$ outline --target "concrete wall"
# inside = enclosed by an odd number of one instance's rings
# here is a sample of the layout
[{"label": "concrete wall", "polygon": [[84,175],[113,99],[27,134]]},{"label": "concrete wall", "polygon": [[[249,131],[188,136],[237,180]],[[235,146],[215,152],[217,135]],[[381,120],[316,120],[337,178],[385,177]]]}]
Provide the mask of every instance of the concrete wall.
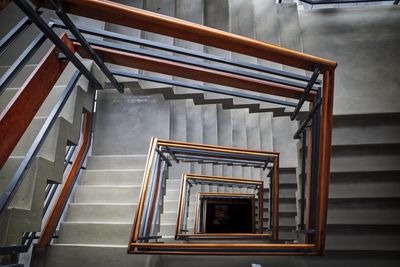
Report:
[{"label": "concrete wall", "polygon": [[400,6],[389,6],[385,7],[334,9],[325,9],[305,11],[300,14],[304,52],[338,61],[335,82],[334,114],[355,114],[400,112],[400,76],[398,72],[400,68]]}]

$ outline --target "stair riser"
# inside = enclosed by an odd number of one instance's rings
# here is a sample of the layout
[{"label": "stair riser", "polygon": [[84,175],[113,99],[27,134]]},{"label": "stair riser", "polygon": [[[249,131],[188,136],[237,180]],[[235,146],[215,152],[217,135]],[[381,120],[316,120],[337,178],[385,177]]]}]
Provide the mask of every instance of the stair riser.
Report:
[{"label": "stair riser", "polygon": [[121,169],[144,169],[147,157],[146,155],[141,155],[139,156],[100,156],[88,157],[87,165],[87,169],[92,170],[98,170]]},{"label": "stair riser", "polygon": [[111,171],[92,171],[88,170],[81,173],[80,184],[83,185],[130,185],[141,186],[142,182],[143,176],[144,171],[140,170],[134,171],[123,171],[119,170]]},{"label": "stair riser", "polygon": [[75,204],[70,204],[67,211],[66,222],[100,222],[123,223],[132,223],[136,211],[137,205],[109,205],[83,204],[79,205]]},{"label": "stair riser", "polygon": [[132,226],[131,224],[104,224],[94,223],[90,224],[72,223],[62,223],[58,241],[58,244],[86,244],[109,245],[127,245],[129,239],[130,233]]},{"label": "stair riser", "polygon": [[76,203],[135,203],[137,202],[140,190],[140,187],[102,187],[82,186],[78,186],[76,189],[74,201]]}]

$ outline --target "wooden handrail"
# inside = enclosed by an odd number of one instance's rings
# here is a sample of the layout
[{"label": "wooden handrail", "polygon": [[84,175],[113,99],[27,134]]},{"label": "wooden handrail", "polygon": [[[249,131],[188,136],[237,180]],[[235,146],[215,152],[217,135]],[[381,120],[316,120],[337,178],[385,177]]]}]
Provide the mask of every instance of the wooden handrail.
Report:
[{"label": "wooden handrail", "polygon": [[[195,80],[227,86],[265,94],[269,94],[279,96],[295,99],[299,99],[303,94],[304,90],[296,87],[246,77],[203,68],[156,58],[134,54],[96,46],[92,46],[94,51],[103,57],[104,61],[112,64],[121,65],[144,70]],[[75,42],[77,52],[84,58],[90,58],[90,55],[79,43]],[[306,99],[312,103],[315,91],[311,91]]]},{"label": "wooden handrail", "polygon": [[[259,224],[261,223],[261,227],[259,226],[260,230],[260,234],[255,234],[255,198],[254,194],[242,193],[215,192],[196,192],[196,200],[194,218],[194,234],[190,235],[191,234],[180,234],[178,233],[180,237],[185,237],[194,238],[202,236],[205,237],[209,236],[222,237],[242,236],[246,236],[250,237],[263,235],[261,236],[267,237],[271,236],[270,234],[264,235],[262,233],[263,229],[262,228],[262,213],[259,212]],[[200,205],[201,197],[214,197],[237,198],[248,198],[252,200],[252,209],[253,233],[204,233],[198,233],[196,228],[198,224],[199,217],[197,212]],[[263,209],[261,204],[263,200],[262,196],[263,196],[262,192],[259,192],[259,211]]]},{"label": "wooden handrail", "polygon": [[274,162],[272,180],[272,188],[271,192],[272,200],[272,219],[271,224],[273,239],[278,239],[279,237],[279,156],[275,158]]},{"label": "wooden handrail", "polygon": [[184,175],[187,179],[191,179],[209,181],[219,181],[232,183],[249,184],[259,185],[259,186],[263,185],[263,181],[259,180],[255,180],[242,178],[229,177],[221,176],[214,176],[198,174],[184,174]]},{"label": "wooden handrail", "polygon": [[91,126],[92,114],[85,111],[82,126],[83,124],[82,136],[78,152],[73,160],[70,170],[63,184],[54,206],[46,222],[37,244],[37,248],[43,248],[50,244],[51,241],[64,209],[70,195],[70,193],[75,184],[75,179],[77,174],[80,170],[80,165],[85,156],[88,147],[90,142],[90,132]]},{"label": "wooden handrail", "polygon": [[138,201],[138,206],[136,210],[135,216],[132,229],[130,236],[130,241],[137,240],[139,236],[139,229],[140,225],[139,220],[143,215],[143,208],[146,194],[147,194],[148,185],[150,178],[152,165],[154,164],[154,155],[156,152],[155,148],[157,147],[157,138],[151,138],[150,147],[149,146],[148,156],[146,162],[144,176]]},{"label": "wooden handrail", "polygon": [[279,155],[280,154],[279,152],[265,151],[257,150],[253,150],[241,148],[223,146],[206,144],[195,143],[191,143],[178,141],[166,140],[158,139],[158,140],[157,144],[161,146],[178,147],[184,147],[194,149],[199,149],[204,150],[224,152],[228,152],[240,154],[247,154],[259,156],[268,156],[275,157]]},{"label": "wooden handrail", "polygon": [[267,248],[276,249],[285,249],[289,248],[302,249],[311,249],[315,248],[315,244],[287,244],[269,243],[253,244],[241,243],[237,244],[227,243],[199,243],[197,244],[189,243],[136,243],[131,243],[131,245],[135,247],[146,248],[161,248],[165,247],[176,248],[213,248],[217,249],[232,248],[263,249]]},{"label": "wooden handrail", "polygon": [[[220,30],[159,14],[106,0],[63,0],[66,12],[78,15],[142,30],[152,32],[177,38],[202,44],[216,47],[247,55],[252,56],[311,71],[312,71],[317,64],[322,71],[333,70],[337,66],[336,62],[299,52],[284,48]],[[54,9],[54,7],[49,0],[34,0],[33,2],[39,6]]]},{"label": "wooden handrail", "polygon": [[323,75],[323,90],[324,94],[322,100],[321,124],[320,129],[320,139],[318,167],[318,191],[317,196],[316,219],[316,235],[315,243],[317,249],[321,255],[324,253],[325,247],[327,217],[328,205],[329,183],[330,174],[331,154],[332,131],[333,125],[333,108],[334,86],[334,71],[326,71]]},{"label": "wooden handrail", "polygon": [[[58,57],[58,49],[53,45],[48,51],[45,56],[6,107],[0,114],[0,169],[2,168],[20,139],[23,135],[31,122],[57,81],[59,77],[69,62],[68,60],[60,60]],[[72,43],[64,32],[60,37],[63,42],[68,46],[71,51],[75,51]]]},{"label": "wooden handrail", "polygon": [[[259,206],[261,211],[263,208],[263,191],[262,189],[264,184],[262,180],[253,180],[249,179],[228,177],[220,176],[202,175],[198,174],[184,173],[181,178],[180,192],[178,204],[178,211],[176,227],[175,237],[194,236],[196,235],[190,235],[180,234],[181,232],[182,219],[184,207],[184,201],[186,197],[186,184],[188,180],[214,181],[232,183],[252,185],[258,186],[260,191],[258,192],[259,198]],[[197,202],[200,195],[219,196],[244,196],[247,194],[235,193],[216,193],[208,192],[206,193],[197,193]],[[262,213],[259,213],[260,221],[260,227],[262,227]],[[255,236],[261,234],[252,234]],[[196,226],[198,221],[195,221]],[[196,206],[197,209],[198,202]],[[225,234],[228,236],[230,234]],[[194,215],[197,217],[197,214]]]}]

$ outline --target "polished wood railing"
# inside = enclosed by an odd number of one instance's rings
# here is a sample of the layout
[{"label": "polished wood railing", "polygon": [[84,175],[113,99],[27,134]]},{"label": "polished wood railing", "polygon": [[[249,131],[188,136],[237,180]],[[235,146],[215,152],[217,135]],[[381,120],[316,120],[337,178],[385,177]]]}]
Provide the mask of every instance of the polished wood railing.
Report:
[{"label": "polished wood railing", "polygon": [[[318,133],[308,132],[310,141],[317,137],[319,141],[318,150],[317,172],[318,174],[315,228],[315,241],[312,246],[314,253],[323,253],[325,244],[331,149],[334,87],[334,71],[336,67],[336,62],[298,52],[204,26],[161,15],[109,1],[99,0],[66,0],[62,2],[67,12],[108,22],[152,32],[202,44],[216,47],[302,69],[308,71],[315,71],[316,66],[323,78],[320,121]],[[0,168],[4,164],[56,81],[56,79],[68,63],[68,58],[60,59],[57,48],[52,47],[35,72],[22,87],[0,116]],[[106,62],[192,79],[268,94],[296,99],[302,99],[305,90],[300,88],[222,72],[144,56],[135,55],[114,49],[92,46],[95,52],[102,56]],[[83,49],[81,44],[69,40],[65,34],[60,38],[72,53],[76,51],[84,57],[89,57],[87,50]],[[55,8],[48,0],[34,0],[35,4],[42,7]],[[305,95],[311,107],[317,94],[314,90]],[[307,153],[307,162],[311,162],[311,153]],[[8,129],[14,129],[13,134],[9,134]],[[146,246],[155,246],[158,244],[146,244]],[[291,247],[303,247],[298,244]],[[278,169],[279,165],[275,164],[274,168]],[[310,243],[304,247],[310,248]],[[309,143],[310,147],[314,144]]]},{"label": "polished wood railing", "polygon": [[[203,254],[202,247],[191,246],[192,244],[185,244],[149,242],[153,239],[159,239],[163,237],[147,230],[158,220],[159,213],[154,212],[156,196],[160,191],[160,185],[163,181],[159,174],[159,165],[161,159],[174,161],[178,163],[184,161],[188,156],[190,160],[201,157],[200,162],[212,162],[220,164],[232,164],[247,165],[260,168],[271,168],[271,199],[272,204],[271,217],[271,233],[240,234],[224,235],[202,235],[214,240],[233,238],[248,240],[258,238],[267,238],[278,239],[279,227],[279,153],[275,152],[249,150],[245,149],[165,140],[151,139],[142,185],[132,230],[128,253],[171,254]],[[248,186],[253,186],[259,189],[258,193],[260,225],[262,229],[263,193],[263,181],[225,177],[211,176],[192,174],[184,174],[182,178],[176,230],[176,238],[183,238],[200,237],[201,235],[187,235],[181,233],[182,222],[184,214],[186,183],[196,180],[211,183],[215,182],[222,183],[242,184]],[[236,254],[245,255],[249,253],[268,255],[276,254],[277,250],[281,248],[281,244],[239,244],[212,243],[206,243],[210,254],[225,254],[217,250],[229,250],[236,246]],[[304,244],[307,251],[291,251],[293,243],[287,245],[285,253],[296,255],[303,253],[309,253],[310,244]],[[219,248],[215,249],[218,244]]]},{"label": "polished wood railing", "polygon": [[[253,180],[240,178],[214,176],[190,174],[183,174],[181,180],[179,203],[175,237],[177,239],[193,238],[218,237],[222,239],[223,237],[244,236],[248,238],[272,237],[277,240],[278,236],[279,225],[272,225],[272,233],[264,234],[263,221],[264,184],[262,180]],[[253,215],[252,217],[254,225],[254,233],[245,235],[241,234],[206,234],[198,232],[200,198],[205,196],[212,197],[225,197],[236,198],[251,197],[254,202],[257,195],[258,207],[258,218],[255,217],[255,202],[253,205]],[[181,234],[184,232],[183,227],[185,204],[186,199],[189,197],[186,193],[188,184],[195,184],[200,182],[206,184],[213,184],[217,183],[221,186],[228,185],[233,185],[252,188],[258,192],[254,194],[224,193],[210,192],[197,192],[196,197],[194,224],[194,229],[193,234]],[[279,198],[277,199],[270,199],[277,206],[279,202]],[[255,230],[255,222],[258,219],[258,230],[256,234]],[[276,216],[278,220],[274,220],[276,223],[279,219],[279,213],[275,214],[271,216]],[[278,186],[274,186],[272,190],[278,190]]]},{"label": "polished wood railing", "polygon": [[[254,194],[242,193],[213,192],[197,192],[196,195],[194,217],[194,224],[193,235],[181,234],[184,238],[188,237],[192,238],[198,236],[213,237],[217,236],[223,238],[226,234],[211,233],[207,233],[205,228],[206,220],[204,214],[206,210],[206,207],[201,208],[202,201],[210,199],[211,200],[216,199],[250,199],[252,204],[252,233],[229,233],[228,236],[233,237],[243,237],[247,236],[252,237],[255,233],[257,231],[262,235],[264,231],[262,221],[263,223],[263,216],[261,212],[263,212],[263,198],[262,194],[259,194],[258,199],[259,202],[258,207],[258,212],[259,217],[256,219],[256,199]],[[271,236],[271,234],[267,234],[264,236]],[[258,220],[259,224],[256,226]],[[178,213],[178,218],[180,216]]]},{"label": "polished wood railing", "polygon": [[[335,69],[336,62],[299,52],[277,46],[213,28],[166,16],[114,2],[102,0],[63,0],[64,6],[68,13],[74,14],[142,30],[156,33],[198,43],[232,51],[247,55],[252,56],[303,69],[313,71],[315,65],[319,65],[322,72]],[[39,6],[54,9],[54,7],[49,0],[34,0],[33,2]]]},{"label": "polished wood railing", "polygon": [[[25,132],[31,122],[57,81],[63,71],[69,62],[69,59],[61,60],[58,56],[58,49],[54,46],[52,46],[30,76],[21,87],[0,115],[0,169],[2,168],[20,139]],[[59,36],[63,42],[74,52],[74,45],[67,37],[66,32]]]}]

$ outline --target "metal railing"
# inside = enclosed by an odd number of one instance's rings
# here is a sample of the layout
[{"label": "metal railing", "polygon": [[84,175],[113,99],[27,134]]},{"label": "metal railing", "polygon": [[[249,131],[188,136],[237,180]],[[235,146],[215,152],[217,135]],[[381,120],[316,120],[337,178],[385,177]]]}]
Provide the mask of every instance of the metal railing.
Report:
[{"label": "metal railing", "polygon": [[[34,9],[26,0],[14,0],[17,5],[42,32],[31,44],[13,65],[8,73],[1,78],[0,87],[2,92],[16,73],[46,38],[52,41],[55,45],[40,63],[30,81],[21,90],[25,93],[14,99],[0,117],[0,166],[2,166],[19,140],[68,62],[72,62],[91,83],[94,88],[101,89],[103,85],[85,67],[75,54],[94,60],[104,74],[119,91],[123,91],[121,84],[117,83],[113,76],[131,77],[186,87],[194,89],[257,100],[296,108],[290,117],[297,120],[298,114],[305,102],[309,102],[309,112],[294,137],[310,140],[303,154],[302,176],[309,186],[302,192],[307,212],[303,217],[305,228],[310,231],[309,237],[312,242],[308,244],[265,244],[269,254],[309,254],[323,253],[326,227],[331,145],[334,76],[336,62],[272,45],[241,36],[108,1],[78,0],[53,1],[41,0],[31,1],[38,6],[56,10],[63,23],[56,21],[47,24],[40,16],[40,11]],[[71,13],[125,26],[161,34],[219,48],[313,72],[311,77],[304,76],[247,63],[234,61],[207,54],[148,41],[140,40],[118,34],[96,30],[74,25],[64,11]],[[188,83],[177,83],[151,76],[140,75],[118,70],[109,70],[104,66],[106,62],[124,66],[237,88],[234,92],[208,86],[199,86]],[[89,34],[140,45],[225,64],[230,66],[219,66],[194,60],[188,60],[160,52],[149,52],[145,50],[83,37],[82,33]],[[204,154],[187,155],[187,151],[176,143],[170,148],[172,159],[182,161],[211,162]],[[151,158],[151,166],[144,179],[149,183],[148,176],[157,170],[161,173],[171,162],[167,162],[163,155],[166,151],[156,150]],[[242,166],[257,166],[259,158],[257,154],[251,153],[239,163],[223,162],[218,152],[213,151],[212,164],[238,164]],[[8,47],[29,23],[24,19],[15,29],[0,42],[2,49]],[[13,135],[6,135],[5,127],[13,126],[14,116],[18,112],[24,114],[24,121],[19,123]],[[180,247],[183,254],[192,249],[199,249],[198,253],[203,253],[205,248],[212,248],[216,254],[223,253],[213,246],[209,247],[199,244],[192,247]],[[151,184],[151,197],[155,199],[160,198],[160,186],[167,177],[163,177],[158,183]],[[135,238],[155,231],[154,225],[149,228],[134,229]],[[67,29],[73,34],[57,36],[54,31],[54,27]],[[42,82],[40,93],[33,98],[34,84]],[[156,244],[141,244],[142,251],[151,250]],[[269,96],[279,96],[297,100],[296,102],[278,99]],[[153,219],[152,208],[148,208],[147,220]],[[143,184],[142,193],[150,198],[146,191],[148,184]],[[23,106],[27,98],[32,99],[28,105]],[[169,249],[177,248],[177,244],[173,244]],[[153,146],[159,146],[161,142],[155,142]],[[160,158],[153,159],[155,152]],[[249,245],[248,250],[258,247]],[[137,210],[143,214],[143,207]]]},{"label": "metal railing", "polygon": [[[55,47],[51,47],[45,57],[33,72],[26,83],[21,87],[18,97],[13,99],[0,116],[1,127],[13,127],[14,122],[20,124],[15,128],[27,127],[44,101],[52,88],[66,66],[68,59],[56,51]],[[81,71],[75,71],[65,88],[51,110],[47,118],[17,169],[0,196],[0,216],[4,216],[10,203],[14,197],[37,155],[59,117],[62,110],[81,77]],[[39,33],[1,77],[0,82],[0,96],[17,76],[25,65],[45,42],[47,38],[43,33]],[[4,53],[11,48],[25,30],[33,23],[26,16],[7,34],[0,41],[0,54]],[[26,232],[21,235],[21,245],[0,246],[0,254],[13,254],[27,252],[36,239],[43,237],[37,232]],[[75,155],[83,152],[86,156],[89,146],[88,142],[82,151],[76,151],[76,145],[69,144],[65,154],[64,173],[77,175],[83,163],[76,160]],[[8,134],[1,142],[1,167],[5,164],[6,160],[24,132],[23,128],[21,132],[14,131],[13,135]],[[49,209],[56,195],[59,184],[50,182],[45,188],[42,218],[55,211]],[[83,140],[90,140],[93,110],[83,110]],[[38,92],[36,84],[41,83],[42,92]],[[50,241],[54,236],[54,229],[50,235]],[[59,70],[53,63],[59,62]],[[29,104],[24,103],[29,98]],[[14,116],[20,116],[17,121]],[[60,41],[66,39],[61,36]],[[40,12],[35,11],[39,17]],[[53,27],[51,22],[48,27]],[[51,81],[47,84],[43,81]],[[3,134],[9,131],[2,131]]]},{"label": "metal railing", "polygon": [[[132,230],[128,253],[178,253],[182,252],[194,254],[203,254],[204,248],[189,247],[192,243],[188,244],[163,241],[163,237],[157,226],[159,222],[161,201],[167,189],[166,184],[167,175],[163,174],[176,164],[189,162],[191,163],[251,167],[265,170],[266,176],[258,180],[252,180],[240,178],[207,176],[195,174],[186,174],[182,175],[175,239],[210,239],[214,241],[229,238],[244,239],[248,240],[266,238],[278,239],[279,225],[279,152],[258,151],[235,148],[162,140],[152,138],[146,164],[142,186]],[[196,184],[207,184],[224,185],[237,187],[251,188],[258,192],[254,195],[258,202],[258,232],[251,234],[218,234],[214,235],[194,233],[189,235],[186,230],[190,192],[190,187]],[[250,250],[246,247],[252,242],[245,244],[238,244],[234,250],[228,245],[221,243],[205,243],[208,247],[207,252],[219,254],[223,252],[227,254],[234,252],[241,254],[252,252],[264,254],[275,253],[276,248],[271,244],[262,244],[258,247]],[[269,218],[271,222],[270,233],[265,233],[263,225],[263,210],[264,192],[263,179],[270,175],[271,182],[269,190],[270,194],[269,201],[271,206]],[[213,248],[216,244],[220,244],[218,249]]]},{"label": "metal railing", "polygon": [[[245,239],[272,237],[277,238],[278,234],[277,232],[278,226],[274,227],[275,233],[265,233],[265,229],[263,225],[264,218],[263,214],[264,194],[264,184],[262,180],[254,180],[225,177],[210,176],[191,174],[184,174],[182,175],[176,230],[175,239],[210,239],[214,238],[221,239],[232,239],[236,238],[240,239],[247,238]],[[200,208],[203,198],[234,199],[243,199],[241,198],[251,199],[253,203],[252,207],[253,211],[252,220],[252,233],[238,233],[216,234],[206,233],[205,229],[205,225],[203,221],[204,208]],[[200,185],[215,185],[228,188],[245,188],[255,190],[254,194],[246,193],[222,193],[197,191],[195,201],[194,224],[193,233],[189,233],[187,226],[188,211],[191,192],[192,187]],[[269,200],[278,203],[279,199]],[[271,218],[271,210],[269,210],[269,218]],[[256,216],[256,206],[258,214]]]},{"label": "metal railing", "polygon": [[[398,4],[400,0],[299,0],[299,1],[312,5],[337,4],[344,4],[361,3],[380,2],[393,2],[393,5],[397,5]],[[282,0],[279,0],[279,3],[282,3]]]}]

